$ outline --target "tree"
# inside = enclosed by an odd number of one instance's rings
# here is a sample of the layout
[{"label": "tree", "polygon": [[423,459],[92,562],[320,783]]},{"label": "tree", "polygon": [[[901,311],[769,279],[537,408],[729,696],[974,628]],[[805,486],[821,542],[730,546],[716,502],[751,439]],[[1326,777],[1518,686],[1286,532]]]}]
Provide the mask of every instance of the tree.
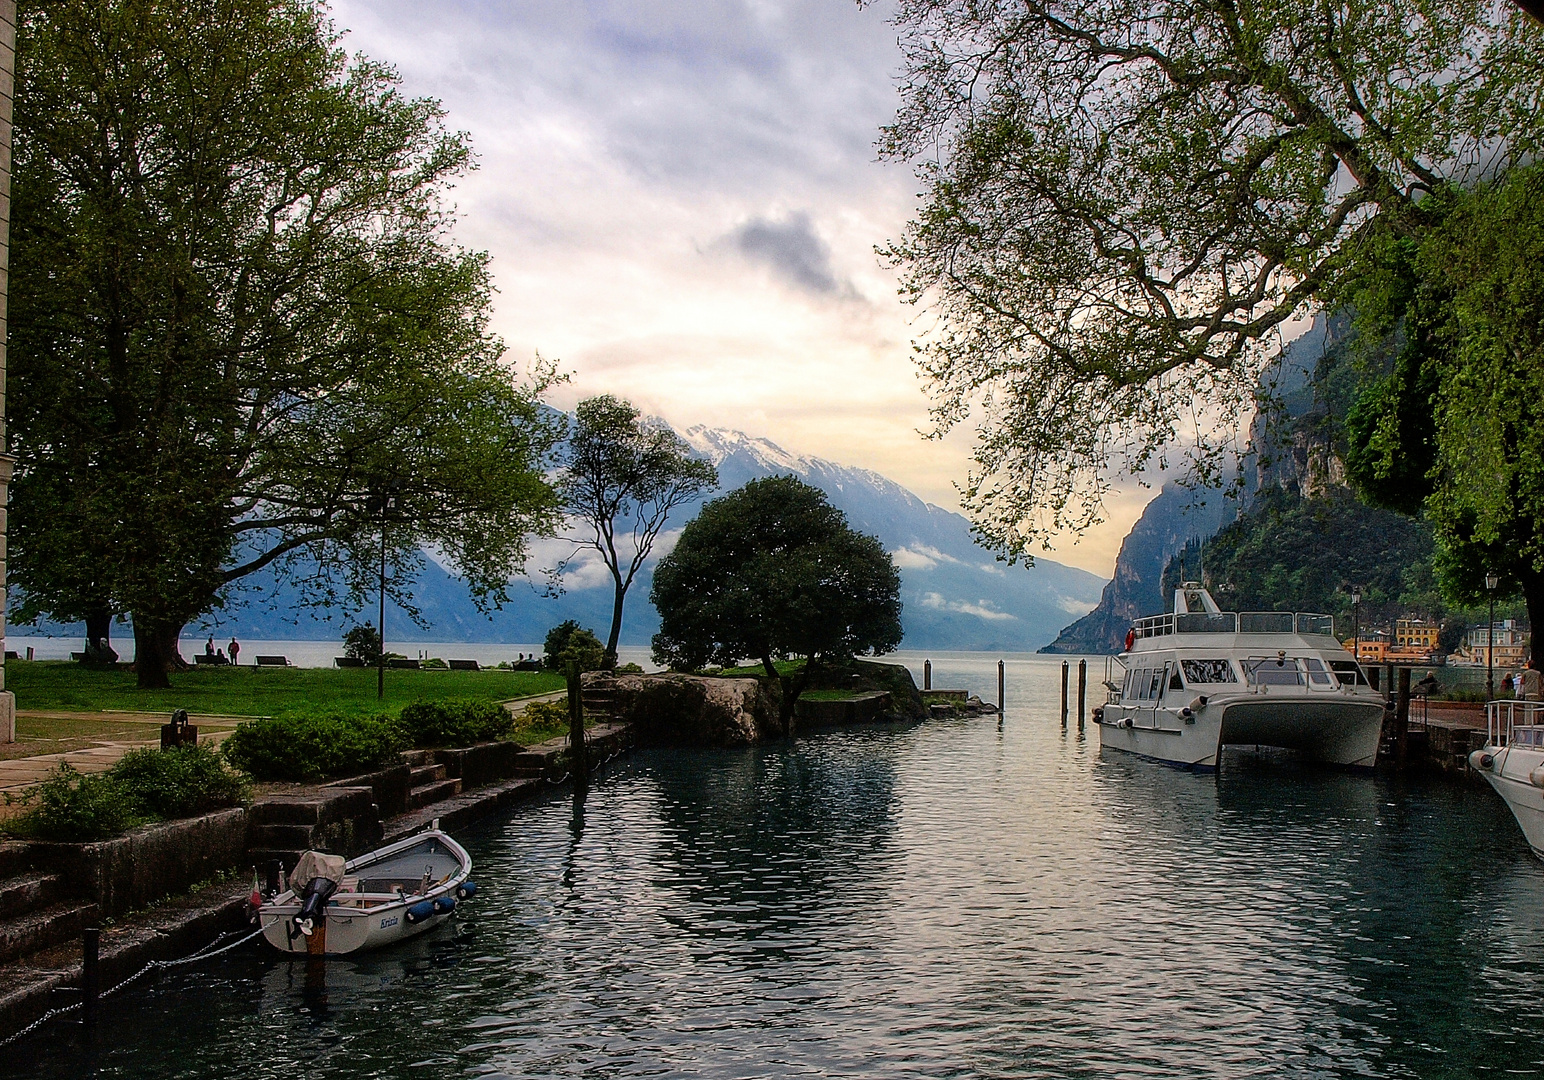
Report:
[{"label": "tree", "polygon": [[605,648],[608,667],[615,665],[625,597],[656,543],[672,509],[717,486],[717,473],[711,464],[693,457],[686,443],[663,423],[642,419],[633,404],[605,394],[579,403],[569,440],[568,459],[559,481],[565,511],[590,531],[580,544],[599,553],[614,581],[614,602],[611,626]]},{"label": "tree", "polygon": [[373,624],[366,623],[353,626],[343,636],[344,651],[346,656],[360,661],[367,666],[374,667],[381,661],[383,654],[383,645],[379,631]]},{"label": "tree", "polygon": [[888,158],[915,160],[926,189],[914,221],[890,250],[911,299],[935,312],[938,326],[918,346],[939,436],[980,411],[972,472],[961,489],[982,538],[1014,558],[1063,528],[1079,532],[1098,521],[1110,467],[1159,465],[1178,436],[1201,440],[1191,462],[1201,481],[1219,479],[1285,321],[1308,312],[1339,279],[1356,236],[1375,218],[1421,228],[1424,198],[1454,178],[1537,155],[1544,98],[1544,31],[1511,6],[1475,2],[1429,5],[1414,0],[1256,3],[1231,0],[1091,0],[902,0],[896,15],[906,55],[901,107],[881,146]]},{"label": "tree", "polygon": [[544,666],[550,669],[561,671],[569,661],[577,661],[583,670],[597,670],[606,666],[606,656],[604,648],[594,633],[574,620],[567,620],[549,629],[544,644]]},{"label": "tree", "polygon": [[[536,400],[551,368],[522,383],[501,363],[502,345],[486,330],[491,289],[486,256],[454,246],[442,193],[472,162],[465,135],[447,131],[437,102],[404,97],[392,69],[345,53],[319,5],[305,0],[67,0],[22,8],[18,36],[10,360],[12,436],[19,462],[12,492],[12,576],[25,595],[17,615],[105,621],[113,612],[133,615],[140,685],[164,685],[182,625],[221,603],[224,587],[261,568],[302,575],[312,600],[362,602],[383,533],[395,564],[410,570],[426,543],[467,577],[480,601],[497,603],[525,555],[525,534],[552,525],[555,498],[542,473],[560,427],[542,417]],[[374,511],[385,488],[397,493],[390,517]],[[400,601],[408,578],[394,576]]]},{"label": "tree", "polygon": [[1349,474],[1369,500],[1407,511],[1423,510],[1437,538],[1436,568],[1445,593],[1459,604],[1484,605],[1486,573],[1494,570],[1501,578],[1499,599],[1521,593],[1534,628],[1544,617],[1544,343],[1544,170],[1533,165],[1468,189],[1448,188],[1434,195],[1426,212],[1436,223],[1416,236],[1375,233],[1362,250],[1348,298],[1359,310],[1359,331],[1370,353],[1392,345],[1395,354],[1385,373],[1375,369],[1357,405],[1358,423],[1350,426]]},{"label": "tree", "polygon": [[[756,480],[708,504],[685,528],[675,549],[656,566],[651,597],[663,624],[652,643],[655,661],[690,670],[710,664],[729,665],[753,657],[781,687],[780,711],[786,726],[814,668],[823,660],[894,650],[902,639],[899,573],[878,539],[853,530],[819,490],[790,476]],[[807,661],[797,675],[781,675],[774,662],[802,657]]]}]

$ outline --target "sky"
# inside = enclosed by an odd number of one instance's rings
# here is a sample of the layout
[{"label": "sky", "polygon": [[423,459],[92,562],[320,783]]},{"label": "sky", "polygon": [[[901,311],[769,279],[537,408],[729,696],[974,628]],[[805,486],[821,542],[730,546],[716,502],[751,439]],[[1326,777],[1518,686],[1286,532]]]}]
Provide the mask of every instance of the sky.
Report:
[{"label": "sky", "polygon": [[[875,470],[938,505],[958,510],[957,489],[969,469],[969,431],[928,441],[928,400],[913,363],[911,345],[930,319],[897,296],[897,278],[875,251],[902,233],[921,187],[908,166],[878,160],[874,142],[894,112],[900,55],[885,2],[859,8],[852,0],[655,0],[648,3],[493,0],[343,0],[332,7],[347,48],[395,65],[409,94],[439,98],[453,128],[468,131],[480,164],[452,193],[461,218],[455,235],[465,246],[490,251],[497,289],[494,325],[515,360],[548,357],[571,377],[547,398],[562,409],[596,393],[617,393],[681,429],[700,423],[765,437],[789,450]],[[1050,558],[1108,576],[1122,537],[1155,490],[1132,485],[1108,502],[1110,522],[1075,545],[1060,541]]]}]

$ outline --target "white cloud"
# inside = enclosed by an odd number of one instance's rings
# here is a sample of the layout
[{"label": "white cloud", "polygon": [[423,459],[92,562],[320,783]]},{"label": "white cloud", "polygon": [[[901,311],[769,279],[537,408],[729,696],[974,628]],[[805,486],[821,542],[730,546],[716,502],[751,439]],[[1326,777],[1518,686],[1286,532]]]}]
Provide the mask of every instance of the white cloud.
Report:
[{"label": "white cloud", "polygon": [[892,559],[898,567],[905,569],[931,569],[941,563],[961,564],[961,560],[928,545],[919,544],[911,547],[904,546],[890,552]]},{"label": "white cloud", "polygon": [[926,592],[921,601],[922,606],[934,609],[951,611],[975,616],[990,621],[1017,620],[1017,616],[993,609],[988,601],[982,600],[975,604],[965,601],[956,601],[946,600],[939,592]]}]

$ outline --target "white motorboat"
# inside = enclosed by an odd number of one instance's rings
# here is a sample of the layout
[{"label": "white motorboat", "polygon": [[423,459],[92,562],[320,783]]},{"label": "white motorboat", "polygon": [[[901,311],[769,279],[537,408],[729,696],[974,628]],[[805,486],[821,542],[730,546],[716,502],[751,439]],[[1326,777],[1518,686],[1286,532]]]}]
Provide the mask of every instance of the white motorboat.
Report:
[{"label": "white motorboat", "polygon": [[1487,744],[1469,755],[1470,765],[1484,777],[1508,805],[1534,853],[1544,859],[1544,703],[1532,701],[1498,700],[1487,703]]},{"label": "white motorboat", "polygon": [[351,860],[316,852],[305,852],[288,880],[289,888],[258,906],[258,920],[267,941],[287,953],[336,955],[376,948],[425,932],[449,919],[458,902],[475,894],[470,856],[459,844],[435,827]]},{"label": "white motorboat", "polygon": [[1174,612],[1134,622],[1124,652],[1111,658],[1106,674],[1107,702],[1094,710],[1102,746],[1185,767],[1215,769],[1225,745],[1259,745],[1302,751],[1314,760],[1341,766],[1371,769],[1376,760],[1385,705],[1351,654],[1335,639],[1330,615],[1283,612],[1223,612],[1200,584],[1185,583],[1176,591]]}]

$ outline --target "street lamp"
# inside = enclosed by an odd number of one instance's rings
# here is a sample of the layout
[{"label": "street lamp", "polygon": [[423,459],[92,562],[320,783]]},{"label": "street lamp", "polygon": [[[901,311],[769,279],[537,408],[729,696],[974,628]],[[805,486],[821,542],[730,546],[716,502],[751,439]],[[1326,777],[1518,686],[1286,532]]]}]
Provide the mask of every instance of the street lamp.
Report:
[{"label": "street lamp", "polygon": [[1489,597],[1489,620],[1487,628],[1487,700],[1494,700],[1493,654],[1495,591],[1499,584],[1499,577],[1494,571],[1487,571],[1485,578],[1485,584]]},{"label": "street lamp", "polygon": [[379,634],[378,669],[378,700],[384,700],[384,673],[386,661],[384,622],[386,587],[386,535],[388,515],[399,508],[400,480],[393,479],[379,483],[371,488],[369,507],[380,515],[379,603],[377,628]]},{"label": "street lamp", "polygon": [[1351,597],[1353,604],[1353,659],[1359,663],[1359,604],[1361,597],[1360,586],[1352,586]]}]

